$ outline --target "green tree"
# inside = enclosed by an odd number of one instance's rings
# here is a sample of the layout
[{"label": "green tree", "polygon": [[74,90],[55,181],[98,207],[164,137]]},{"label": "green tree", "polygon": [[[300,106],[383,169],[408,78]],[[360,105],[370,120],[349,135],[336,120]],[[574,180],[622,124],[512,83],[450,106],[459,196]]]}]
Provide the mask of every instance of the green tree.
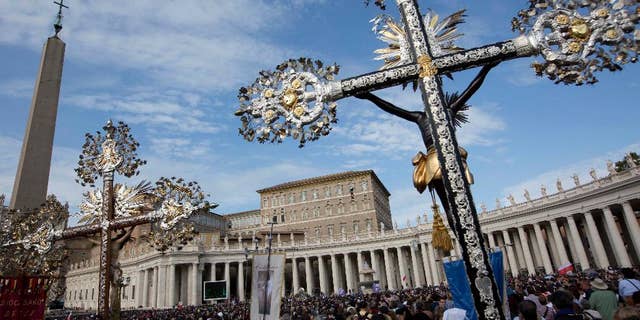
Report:
[{"label": "green tree", "polygon": [[630,157],[633,162],[636,166],[640,166],[640,156],[635,152],[631,152],[626,155],[619,161],[618,160],[615,164],[615,168],[616,172],[621,172],[630,169],[630,164],[627,157]]}]

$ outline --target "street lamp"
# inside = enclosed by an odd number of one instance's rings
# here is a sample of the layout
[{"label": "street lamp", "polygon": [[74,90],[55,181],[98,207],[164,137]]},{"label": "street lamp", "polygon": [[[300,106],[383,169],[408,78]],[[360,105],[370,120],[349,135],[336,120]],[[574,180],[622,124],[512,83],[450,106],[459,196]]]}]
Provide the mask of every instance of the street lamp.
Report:
[{"label": "street lamp", "polygon": [[[248,247],[244,247],[243,252],[244,250],[245,262],[247,262],[247,266],[251,271],[252,269],[253,268],[249,268],[250,254],[253,253],[257,253],[259,250],[259,246],[258,248],[259,241],[257,238],[253,238],[253,241],[254,249],[249,249]],[[249,272],[247,271],[248,272],[244,272],[244,291],[245,305],[243,308],[243,320],[246,319],[246,313],[248,310],[248,306],[245,301],[248,301],[247,296],[247,292],[248,276]]]},{"label": "street lamp", "polygon": [[[268,246],[267,267],[267,276],[265,285],[264,296],[264,301],[265,305],[263,306],[263,310],[267,310],[266,305],[267,301],[268,285],[270,280],[271,252],[272,247],[273,229],[274,225],[277,224],[277,221],[275,217],[267,224],[271,225],[269,234],[268,239]],[[263,320],[267,319],[266,318],[266,313],[264,313],[263,316]]]}]

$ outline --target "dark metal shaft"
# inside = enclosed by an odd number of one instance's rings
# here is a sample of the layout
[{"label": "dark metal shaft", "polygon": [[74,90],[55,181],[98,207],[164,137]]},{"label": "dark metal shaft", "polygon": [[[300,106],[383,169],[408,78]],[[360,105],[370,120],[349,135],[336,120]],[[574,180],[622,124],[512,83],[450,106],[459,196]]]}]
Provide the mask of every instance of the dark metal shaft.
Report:
[{"label": "dark metal shaft", "polygon": [[442,178],[451,214],[455,222],[453,227],[461,246],[463,259],[477,313],[480,320],[490,320],[505,319],[501,305],[497,286],[483,241],[483,237],[480,227],[468,182],[464,177],[463,166],[450,114],[445,108],[441,79],[438,75],[439,71],[432,60],[432,53],[422,17],[416,0],[398,0],[399,5],[406,32],[408,36],[413,60],[420,63],[420,78],[419,85],[425,110],[429,124],[429,129],[438,157],[442,174]]},{"label": "dark metal shaft", "polygon": [[109,319],[110,312],[109,297],[111,278],[112,246],[111,232],[112,228],[110,225],[114,218],[114,204],[113,185],[114,171],[106,171],[103,175],[103,197],[102,218],[101,239],[100,267],[99,282],[99,301],[98,310],[103,320]]}]

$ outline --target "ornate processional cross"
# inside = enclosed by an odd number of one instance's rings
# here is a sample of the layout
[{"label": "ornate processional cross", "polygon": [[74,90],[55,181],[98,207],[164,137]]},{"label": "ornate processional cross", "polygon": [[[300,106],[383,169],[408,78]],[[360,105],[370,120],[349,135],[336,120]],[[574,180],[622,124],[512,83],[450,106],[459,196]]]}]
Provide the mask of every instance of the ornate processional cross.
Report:
[{"label": "ornate processional cross", "polygon": [[[288,136],[299,141],[301,147],[307,142],[328,134],[336,120],[336,101],[345,97],[362,95],[372,91],[410,82],[417,81],[422,97],[428,130],[421,132],[427,147],[433,146],[440,164],[444,194],[441,199],[446,198],[447,214],[461,246],[467,274],[479,319],[505,319],[496,284],[489,262],[468,182],[465,178],[464,164],[459,151],[452,120],[443,96],[441,76],[479,66],[490,66],[506,60],[537,55],[541,55],[544,61],[532,64],[537,74],[546,76],[557,83],[581,85],[596,83],[594,73],[603,70],[620,70],[622,64],[637,61],[640,32],[636,27],[640,17],[640,5],[633,1],[586,0],[582,1],[556,0],[530,0],[530,8],[521,11],[512,22],[513,28],[522,34],[515,39],[467,50],[451,47],[447,51],[437,40],[440,32],[429,23],[429,14],[423,17],[415,0],[396,0],[402,17],[402,25],[386,20],[386,26],[378,36],[387,43],[392,37],[397,46],[380,51],[386,63],[382,70],[338,81],[333,80],[338,71],[338,65],[324,67],[322,62],[303,58],[284,62],[273,71],[263,71],[251,86],[241,88],[239,93],[240,107],[236,112],[243,122],[239,132],[249,141],[280,142]],[[395,56],[390,53],[395,50],[400,52]]]},{"label": "ornate processional cross", "polygon": [[[9,226],[13,229],[22,229],[9,242],[1,245],[4,247],[19,245],[42,256],[47,254],[53,248],[56,241],[82,238],[100,234],[100,260],[98,310],[103,319],[109,319],[119,311],[110,302],[110,291],[112,282],[117,281],[115,270],[119,252],[133,227],[145,224],[152,224],[152,231],[148,234],[151,245],[162,252],[174,245],[182,246],[192,239],[195,234],[194,226],[186,220],[194,213],[216,207],[207,201],[197,182],[187,182],[180,178],[160,178],[153,187],[149,183],[143,182],[133,187],[118,184],[114,185],[114,173],[117,172],[127,177],[139,174],[138,167],[147,162],[137,158],[136,150],[140,144],[129,134],[129,127],[121,121],[116,128],[110,121],[103,128],[105,132],[104,136],[99,132],[95,135],[87,134],[82,154],[75,170],[79,178],[76,182],[93,187],[96,180],[101,176],[103,181],[103,189],[89,191],[84,194],[85,199],[80,206],[83,216],[79,222],[87,224],[65,229],[66,221],[53,224],[45,219],[17,226]],[[130,228],[121,245],[114,246],[113,232]],[[45,211],[41,209],[42,213],[57,214],[51,210]]]}]

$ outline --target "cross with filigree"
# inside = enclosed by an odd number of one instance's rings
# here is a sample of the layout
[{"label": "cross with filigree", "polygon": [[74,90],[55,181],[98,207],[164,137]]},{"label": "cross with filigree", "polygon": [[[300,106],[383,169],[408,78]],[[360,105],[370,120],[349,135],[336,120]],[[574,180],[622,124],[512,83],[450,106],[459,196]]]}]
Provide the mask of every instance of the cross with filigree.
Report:
[{"label": "cross with filigree", "polygon": [[[533,64],[536,73],[559,83],[578,85],[596,83],[595,73],[604,70],[618,71],[624,63],[637,61],[639,32],[636,28],[640,14],[640,6],[620,0],[616,1],[600,0],[571,1],[561,0],[530,0],[530,7],[520,11],[512,23],[513,28],[522,34],[514,39],[466,50],[451,46],[441,32],[451,26],[436,27],[430,14],[422,16],[416,0],[396,0],[403,22],[398,24],[388,17],[377,19],[383,26],[378,33],[380,38],[393,45],[379,51],[386,65],[381,70],[338,81],[333,80],[339,69],[337,65],[324,66],[322,62],[304,58],[284,62],[273,71],[263,71],[251,86],[241,88],[239,93],[240,107],[236,112],[243,123],[239,133],[250,141],[256,139],[260,142],[282,142],[286,136],[298,140],[301,148],[307,142],[328,134],[336,120],[336,101],[351,96],[362,97],[375,90],[415,82],[420,91],[424,105],[421,133],[427,147],[433,147],[440,166],[443,189],[440,195],[460,244],[471,289],[479,319],[504,319],[496,284],[484,245],[476,210],[465,174],[465,165],[460,153],[449,108],[444,99],[441,76],[480,66],[492,66],[502,61],[531,56],[541,56],[544,60]],[[384,108],[379,104],[384,110],[409,120],[409,115]],[[471,94],[477,89],[488,69],[477,78],[476,88],[470,88]]]},{"label": "cross with filigree", "polygon": [[[209,203],[197,182],[188,182],[181,178],[160,178],[154,186],[144,181],[133,187],[122,184],[114,184],[114,172],[130,177],[139,173],[138,167],[147,163],[137,157],[138,142],[129,134],[129,127],[121,122],[116,126],[110,121],[103,127],[104,133],[85,134],[86,141],[76,169],[78,184],[92,186],[102,176],[103,188],[89,191],[84,194],[84,200],[80,207],[82,216],[79,221],[82,225],[65,229],[67,214],[59,214],[67,209],[60,205],[55,198],[48,199],[46,204],[37,211],[37,218],[7,227],[15,230],[10,240],[2,244],[1,249],[18,245],[31,255],[46,256],[56,245],[56,241],[92,237],[99,235],[100,256],[98,310],[103,319],[109,319],[111,314],[119,311],[110,307],[110,292],[112,284],[118,281],[116,271],[119,252],[129,238],[134,227],[146,224],[152,224],[152,230],[148,235],[150,245],[160,251],[165,251],[173,246],[182,247],[195,236],[194,225],[187,219],[198,211],[206,211],[218,205]],[[118,231],[123,231],[118,235],[113,235]]]}]

